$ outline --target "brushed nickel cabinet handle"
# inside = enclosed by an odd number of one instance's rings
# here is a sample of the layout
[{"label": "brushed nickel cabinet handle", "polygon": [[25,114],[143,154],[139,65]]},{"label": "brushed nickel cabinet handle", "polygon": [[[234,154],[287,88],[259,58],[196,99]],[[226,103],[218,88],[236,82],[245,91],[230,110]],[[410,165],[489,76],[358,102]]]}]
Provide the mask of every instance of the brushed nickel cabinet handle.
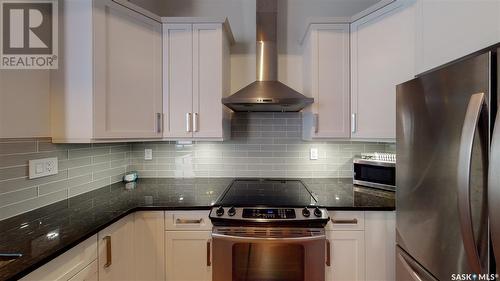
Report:
[{"label": "brushed nickel cabinet handle", "polygon": [[210,238],[207,242],[207,266],[211,267],[209,266],[213,265],[211,263],[211,242]]},{"label": "brushed nickel cabinet handle", "polygon": [[183,219],[177,218],[176,221],[177,224],[200,224],[204,221],[203,220],[202,218],[198,219]]},{"label": "brushed nickel cabinet handle", "polygon": [[357,129],[356,126],[357,125],[356,122],[356,113],[352,113],[351,116],[351,133],[355,133]]},{"label": "brushed nickel cabinet handle", "polygon": [[106,236],[102,239],[106,241],[106,262],[104,265],[105,268],[107,268],[111,266],[112,264],[112,245],[111,236]]},{"label": "brushed nickel cabinet handle", "polygon": [[162,113],[156,113],[156,131],[157,133],[161,133],[163,130],[162,117]]},{"label": "brushed nickel cabinet handle", "polygon": [[199,124],[198,120],[199,118],[198,119],[199,114],[197,113],[193,113],[193,132],[198,132],[198,122]]},{"label": "brushed nickel cabinet handle", "polygon": [[314,114],[315,120],[315,133],[317,134],[319,131],[319,114]]},{"label": "brushed nickel cabinet handle", "polygon": [[192,126],[191,128],[192,122],[192,113],[186,113],[186,132],[192,132]]},{"label": "brushed nickel cabinet handle", "polygon": [[331,266],[331,248],[330,250],[331,246],[330,242],[327,238],[326,241],[326,264],[327,266]]},{"label": "brushed nickel cabinet handle", "polygon": [[353,219],[331,219],[332,223],[337,224],[357,224],[358,222],[359,221],[355,218]]}]

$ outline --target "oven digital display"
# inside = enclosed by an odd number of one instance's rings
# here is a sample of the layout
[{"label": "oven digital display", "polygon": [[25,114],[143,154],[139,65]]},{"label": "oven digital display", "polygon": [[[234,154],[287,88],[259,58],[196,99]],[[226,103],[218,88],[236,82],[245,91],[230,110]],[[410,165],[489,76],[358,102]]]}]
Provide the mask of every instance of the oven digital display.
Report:
[{"label": "oven digital display", "polygon": [[276,209],[243,209],[242,217],[244,218],[267,219],[291,219],[296,218],[295,211],[294,209],[278,209],[274,208]]}]

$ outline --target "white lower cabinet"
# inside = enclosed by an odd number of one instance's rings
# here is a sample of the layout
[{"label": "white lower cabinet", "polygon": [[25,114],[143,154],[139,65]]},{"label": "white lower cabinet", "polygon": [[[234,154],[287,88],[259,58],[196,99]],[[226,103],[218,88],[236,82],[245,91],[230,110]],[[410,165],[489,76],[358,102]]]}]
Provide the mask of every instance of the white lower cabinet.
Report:
[{"label": "white lower cabinet", "polygon": [[99,276],[99,280],[102,281],[106,280],[115,281],[134,280],[135,273],[134,268],[134,218],[132,214],[114,223],[98,233],[98,244]]},{"label": "white lower cabinet", "polygon": [[164,216],[165,212],[161,211],[144,211],[134,213],[134,254],[135,280],[139,281],[161,281],[165,280],[165,231]]},{"label": "white lower cabinet", "polygon": [[208,211],[173,211],[165,213],[165,227],[166,277],[166,281],[208,281],[212,280],[211,254],[211,225]]},{"label": "white lower cabinet", "polygon": [[97,280],[97,268],[96,264],[97,258],[97,235],[94,235],[48,263],[29,274],[20,280],[27,281],[65,281],[69,280],[73,281],[92,280]]},{"label": "white lower cabinet", "polygon": [[145,211],[131,214],[106,228],[98,233],[99,243],[99,281],[110,280],[128,280],[157,281],[164,280],[165,273],[164,262],[165,253],[163,245],[164,241],[164,212],[160,211]]},{"label": "white lower cabinet", "polygon": [[364,231],[327,231],[327,238],[330,242],[331,259],[331,263],[329,267],[327,265],[326,274],[326,280],[331,281],[352,281],[365,280],[365,246]]},{"label": "white lower cabinet", "polygon": [[381,281],[391,281],[395,280],[395,212],[383,211],[333,211],[329,213],[331,220],[326,227],[326,235],[330,243],[331,261],[331,265],[326,267],[326,281],[356,281],[360,280]]},{"label": "white lower cabinet", "polygon": [[99,261],[95,260],[94,261],[74,276],[70,279],[68,280],[71,281],[98,281],[98,262]]},{"label": "white lower cabinet", "polygon": [[396,237],[396,231],[395,226],[396,216],[395,212],[366,211],[365,214],[365,239],[366,281],[395,281]]},{"label": "white lower cabinet", "polygon": [[166,271],[167,281],[207,281],[212,280],[212,272],[210,262],[211,257],[209,253],[211,245],[210,241],[211,235],[211,231],[166,231]]}]

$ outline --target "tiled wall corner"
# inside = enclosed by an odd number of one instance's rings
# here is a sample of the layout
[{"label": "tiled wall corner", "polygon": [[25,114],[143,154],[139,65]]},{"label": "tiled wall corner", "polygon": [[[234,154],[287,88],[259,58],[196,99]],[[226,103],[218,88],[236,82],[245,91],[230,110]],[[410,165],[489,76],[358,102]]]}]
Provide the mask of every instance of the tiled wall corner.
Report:
[{"label": "tiled wall corner", "polygon": [[[34,209],[95,189],[120,181],[128,166],[128,153],[130,149],[130,144],[52,144],[49,139],[0,139],[0,220]],[[32,180],[28,180],[28,160],[45,158],[48,157],[59,157],[59,174]]]}]

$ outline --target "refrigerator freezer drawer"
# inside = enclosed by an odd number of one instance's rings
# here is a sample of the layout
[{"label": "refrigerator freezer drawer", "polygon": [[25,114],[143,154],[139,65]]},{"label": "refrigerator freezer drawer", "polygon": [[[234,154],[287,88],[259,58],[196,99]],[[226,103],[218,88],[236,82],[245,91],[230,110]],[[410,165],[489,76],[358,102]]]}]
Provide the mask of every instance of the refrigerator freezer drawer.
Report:
[{"label": "refrigerator freezer drawer", "polygon": [[439,281],[435,278],[427,271],[415,261],[412,257],[407,254],[398,246],[396,252],[397,252],[396,261],[396,280],[401,281]]}]

